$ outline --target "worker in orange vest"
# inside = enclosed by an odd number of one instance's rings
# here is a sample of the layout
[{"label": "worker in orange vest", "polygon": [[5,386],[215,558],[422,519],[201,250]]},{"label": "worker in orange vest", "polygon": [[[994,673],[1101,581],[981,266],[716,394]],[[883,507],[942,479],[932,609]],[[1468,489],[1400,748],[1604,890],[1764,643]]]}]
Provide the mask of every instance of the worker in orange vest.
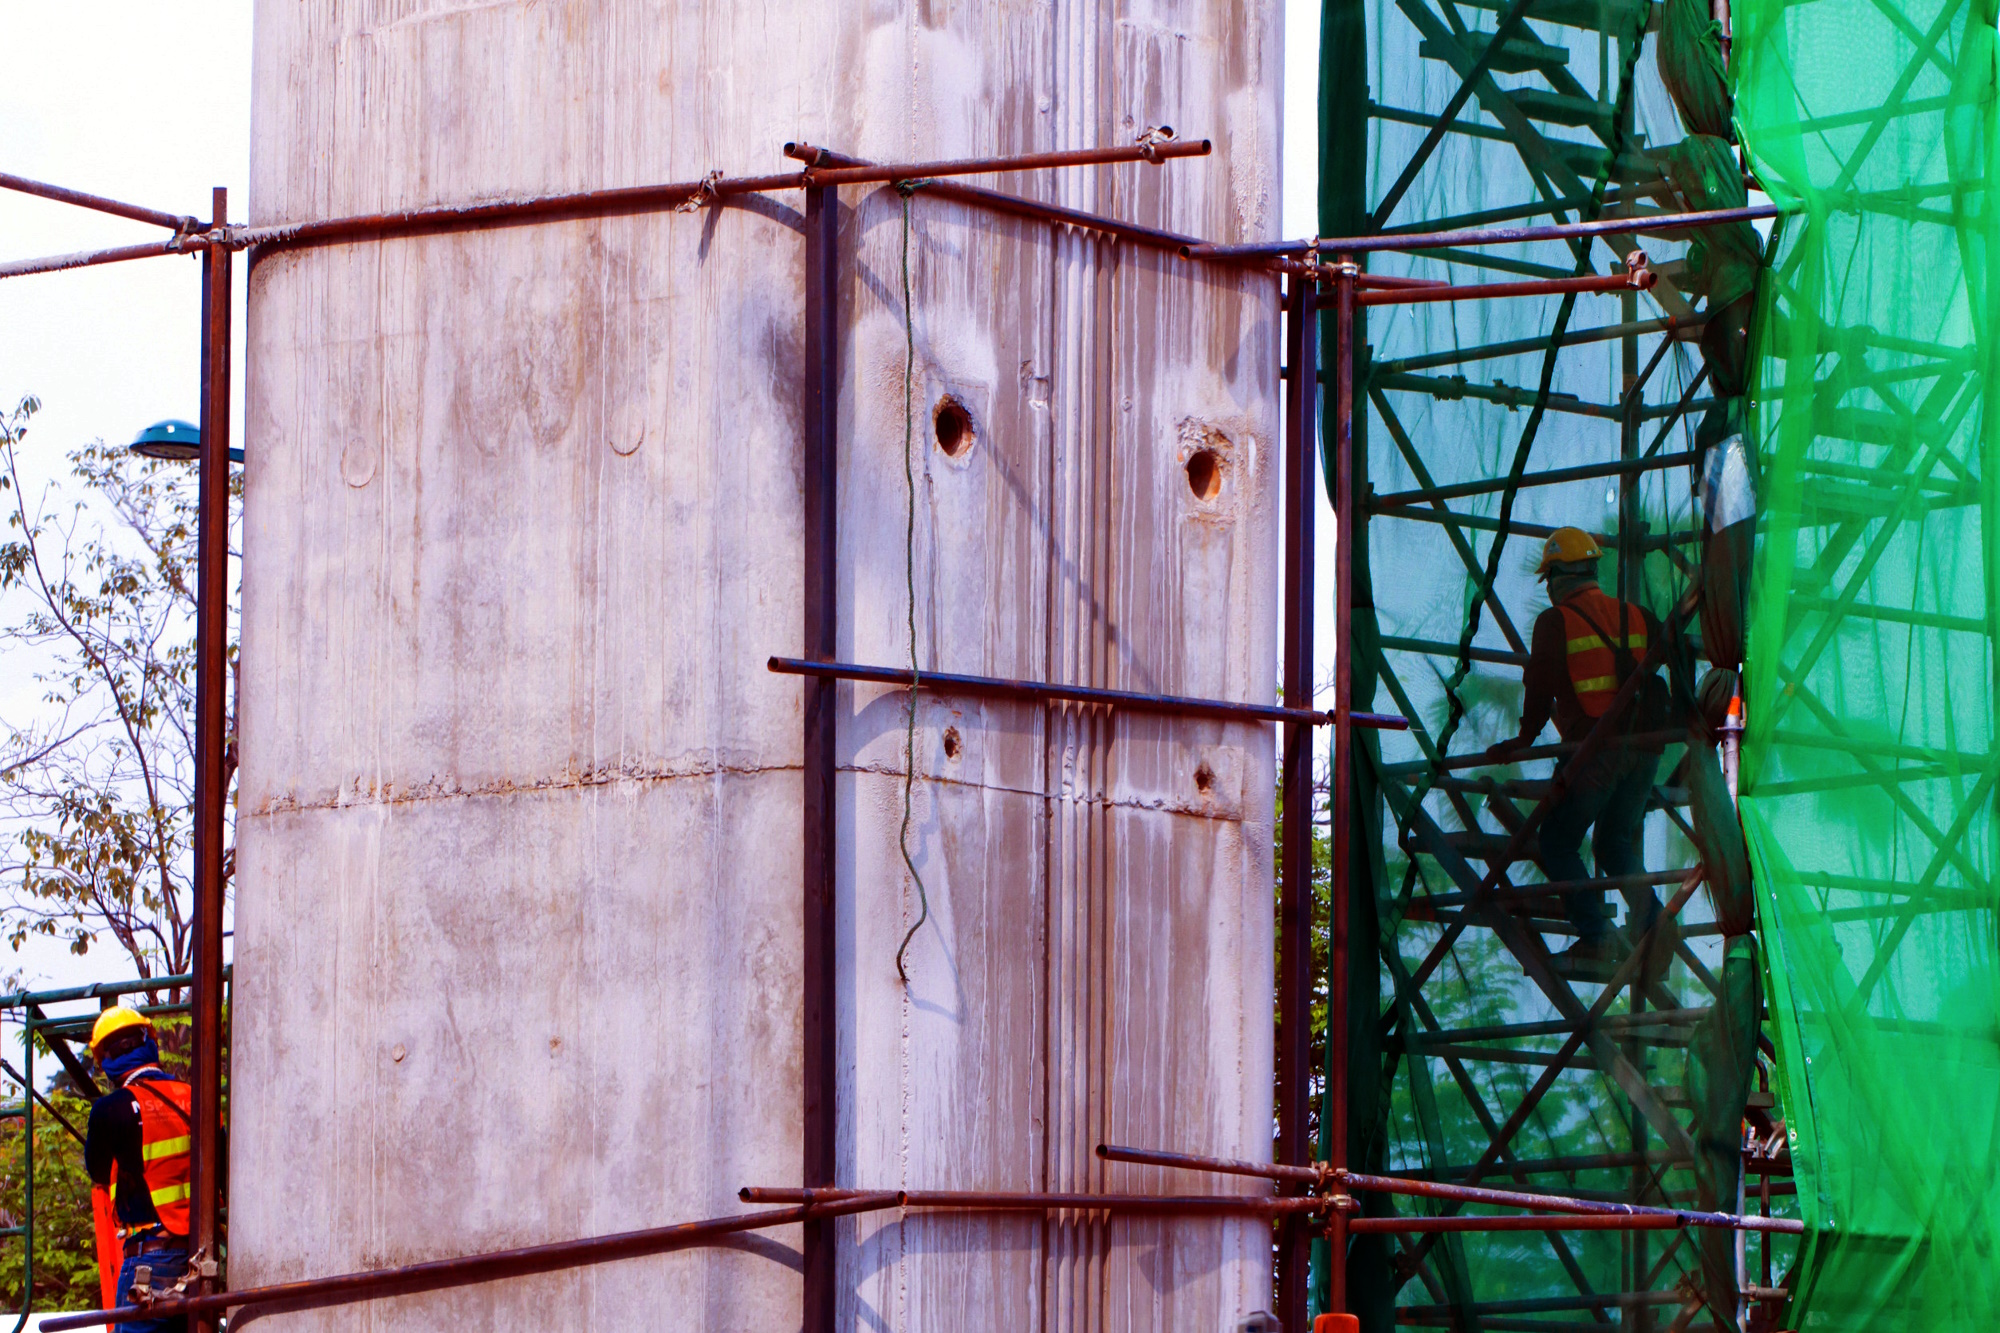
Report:
[{"label": "worker in orange vest", "polygon": [[[187,1272],[189,1258],[192,1126],[191,1087],[161,1070],[156,1036],[148,1018],[130,1009],[117,1006],[102,1012],[94,1027],[88,1048],[114,1089],[93,1103],[86,1132],[85,1157],[98,1224],[100,1266],[107,1307],[134,1303],[133,1286],[143,1284],[163,1294]],[[177,1317],[120,1324],[123,1333],[184,1333],[186,1321]]]},{"label": "worker in orange vest", "polygon": [[[1661,633],[1659,621],[1643,608],[1611,598],[1599,588],[1598,567],[1603,551],[1593,536],[1575,527],[1558,528],[1546,541],[1537,574],[1547,583],[1550,606],[1534,623],[1525,679],[1520,733],[1489,748],[1485,758],[1500,764],[1533,744],[1551,718],[1564,742],[1579,743],[1608,711],[1621,686]],[[1662,754],[1660,745],[1613,740],[1579,767],[1559,759],[1556,772],[1567,772],[1568,787],[1539,828],[1540,862],[1553,882],[1591,879],[1578,851],[1589,831],[1598,878],[1643,874],[1642,824]],[[1589,979],[1608,972],[1624,949],[1612,925],[1612,912],[1601,889],[1575,889],[1563,894],[1565,913],[1577,932],[1576,941],[1560,960],[1567,972]],[[1645,729],[1647,710],[1664,706],[1664,686],[1638,690],[1617,723],[1620,735]],[[1647,887],[1643,898],[1633,894],[1630,922],[1636,932],[1650,928],[1659,910],[1658,897]]]}]

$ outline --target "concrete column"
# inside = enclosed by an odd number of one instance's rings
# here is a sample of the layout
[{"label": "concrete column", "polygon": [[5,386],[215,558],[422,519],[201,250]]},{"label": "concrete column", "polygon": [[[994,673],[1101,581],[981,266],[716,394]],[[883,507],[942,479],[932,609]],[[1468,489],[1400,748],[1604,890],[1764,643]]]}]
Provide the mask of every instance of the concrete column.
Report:
[{"label": "concrete column", "polygon": [[[801,196],[778,194],[690,214],[569,222],[270,255],[251,275],[230,1239],[233,1286],[428,1259],[736,1212],[738,1186],[798,1181],[800,684],[763,668],[800,639]],[[920,908],[901,856],[905,694],[865,685],[841,690],[841,1183],[920,1188],[1227,1188],[1228,1183],[1095,1162],[1101,1139],[1254,1157],[1270,1151],[1273,730],[919,695],[910,845],[930,902],[900,985],[894,953]],[[1268,701],[1276,678],[1278,319],[1275,284],[917,195],[911,206],[916,537],[905,550],[903,200],[892,188],[842,191],[841,657],[906,665],[910,558],[922,668]],[[728,4],[264,4],[258,8],[251,220],[264,223],[537,193],[784,170],[779,146],[797,138],[888,161],[1128,142],[1150,124],[1216,140],[1213,158],[994,181],[1003,187],[1222,240],[1275,234],[1280,12],[1273,3]],[[1101,1227],[889,1214],[843,1223],[843,1327],[1221,1330],[1269,1301],[1268,1233],[1246,1223],[1131,1221]],[[797,1230],[714,1249],[272,1322],[276,1328],[783,1329],[798,1322]],[[942,404],[968,426],[947,450],[934,421]]]}]

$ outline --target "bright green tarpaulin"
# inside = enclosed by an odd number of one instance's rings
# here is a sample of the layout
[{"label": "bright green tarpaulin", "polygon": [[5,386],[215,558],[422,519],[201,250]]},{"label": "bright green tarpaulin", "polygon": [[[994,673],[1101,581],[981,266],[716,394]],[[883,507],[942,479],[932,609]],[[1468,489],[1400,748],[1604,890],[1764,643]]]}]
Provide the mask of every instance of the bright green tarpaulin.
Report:
[{"label": "bright green tarpaulin", "polygon": [[1764,283],[1755,337],[1762,514],[1749,641],[1743,819],[1752,850],[1786,1120],[1809,1238],[1796,1271],[1788,1325],[1807,1332],[1992,1330],[2000,1320],[2000,948],[1996,940],[1995,637],[2000,571],[1994,478],[1996,307],[1987,264],[1995,233],[1995,0],[1737,0],[1733,62],[1739,126],[1762,184],[1798,214],[1785,223]]}]

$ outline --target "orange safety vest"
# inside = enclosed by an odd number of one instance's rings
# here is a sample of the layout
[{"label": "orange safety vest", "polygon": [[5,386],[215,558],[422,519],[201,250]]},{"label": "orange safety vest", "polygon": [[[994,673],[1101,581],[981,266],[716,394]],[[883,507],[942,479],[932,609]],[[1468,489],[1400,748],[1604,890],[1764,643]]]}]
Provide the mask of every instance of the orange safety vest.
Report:
[{"label": "orange safety vest", "polygon": [[[145,1184],[164,1231],[184,1237],[190,1233],[191,1159],[191,1086],[176,1079],[135,1079],[125,1086],[137,1098],[140,1112]],[[109,1196],[114,1205],[120,1184],[114,1163]]]},{"label": "orange safety vest", "polygon": [[1605,715],[1621,683],[1613,644],[1602,637],[1606,633],[1625,635],[1622,645],[1634,663],[1647,653],[1647,633],[1644,618],[1637,606],[1619,602],[1593,587],[1568,597],[1560,605],[1566,631],[1568,673],[1583,712],[1592,719]]}]

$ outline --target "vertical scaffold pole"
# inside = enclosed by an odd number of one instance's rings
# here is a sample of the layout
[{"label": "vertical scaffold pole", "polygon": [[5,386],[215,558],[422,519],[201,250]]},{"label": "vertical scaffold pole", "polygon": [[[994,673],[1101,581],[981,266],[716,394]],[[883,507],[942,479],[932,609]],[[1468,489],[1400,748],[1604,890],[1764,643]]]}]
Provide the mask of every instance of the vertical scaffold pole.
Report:
[{"label": "vertical scaffold pole", "polygon": [[[1280,922],[1278,1159],[1281,1163],[1307,1165],[1314,1157],[1308,1129],[1311,1074],[1311,1046],[1313,893],[1311,866],[1313,811],[1313,726],[1289,722],[1283,729]],[[1287,708],[1312,708],[1314,517],[1318,488],[1314,472],[1318,388],[1315,283],[1295,276],[1288,281],[1286,353],[1290,368],[1285,412],[1284,697]],[[1311,1229],[1305,1218],[1294,1216],[1283,1222],[1278,1256],[1280,1319],[1286,1329],[1304,1329],[1308,1307]]]},{"label": "vertical scaffold pole", "polygon": [[[802,1180],[807,1189],[835,1184],[837,1141],[835,710],[839,683],[829,677],[805,677],[803,687],[803,751]],[[817,187],[806,190],[804,322],[805,385],[803,459],[803,655],[810,659],[831,662],[836,656],[838,334],[837,329],[837,189]],[[832,1333],[836,1322],[835,1219],[821,1218],[804,1222],[803,1333]]]},{"label": "vertical scaffold pole", "polygon": [[[228,645],[229,486],[232,251],[215,244],[204,252],[197,533],[195,791],[193,817],[193,904],[192,1048],[191,1245],[203,1260],[203,1276],[190,1290],[206,1294],[219,1252],[223,951]],[[226,189],[213,190],[212,230],[227,223]],[[203,1315],[194,1322],[199,1329],[214,1330],[216,1318]]]},{"label": "vertical scaffold pole", "polygon": [[[1356,530],[1352,482],[1354,320],[1357,267],[1351,256],[1341,255],[1335,263],[1335,418],[1332,501],[1335,515],[1335,685],[1333,739],[1330,762],[1331,867],[1328,1007],[1329,1091],[1329,1165],[1336,1170],[1348,1167],[1349,1079],[1349,914],[1352,827],[1353,582]],[[1332,1311],[1345,1312],[1348,1211],[1337,1206],[1330,1219],[1330,1286]]]}]

